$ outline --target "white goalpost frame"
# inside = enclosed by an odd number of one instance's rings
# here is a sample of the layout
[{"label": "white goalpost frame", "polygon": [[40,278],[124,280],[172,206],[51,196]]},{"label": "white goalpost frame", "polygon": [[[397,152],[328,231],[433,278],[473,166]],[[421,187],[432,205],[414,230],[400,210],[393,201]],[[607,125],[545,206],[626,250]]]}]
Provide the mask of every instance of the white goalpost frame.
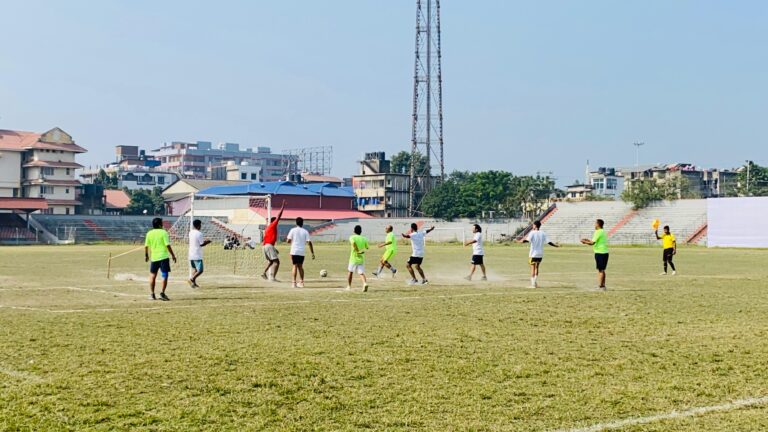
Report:
[{"label": "white goalpost frame", "polygon": [[[271,199],[271,195],[224,195],[204,194],[190,193],[190,206],[188,211],[180,217],[190,217],[188,230],[191,232],[195,218],[195,202],[197,197],[203,198],[222,199],[235,199],[240,198],[249,200],[249,208],[252,199],[264,199],[266,210],[266,224],[270,223],[272,210]],[[249,225],[258,214],[254,211],[245,226]],[[190,267],[188,269],[188,277],[191,278],[194,270]],[[234,261],[234,273],[237,273],[237,258]],[[240,236],[242,237],[245,230],[244,227],[240,232]]]}]

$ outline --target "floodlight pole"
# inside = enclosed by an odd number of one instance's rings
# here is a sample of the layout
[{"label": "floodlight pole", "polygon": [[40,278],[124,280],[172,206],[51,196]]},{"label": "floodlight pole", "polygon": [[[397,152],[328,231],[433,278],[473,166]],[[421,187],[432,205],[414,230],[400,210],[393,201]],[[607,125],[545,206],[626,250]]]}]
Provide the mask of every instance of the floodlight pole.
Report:
[{"label": "floodlight pole", "polygon": [[751,163],[748,159],[746,162],[747,166],[747,170],[746,189],[746,195],[749,196],[750,178],[750,167]]},{"label": "floodlight pole", "polygon": [[634,142],[633,145],[635,146],[636,152],[636,168],[640,169],[639,168],[639,151],[641,146],[645,145],[645,143],[643,142]]}]

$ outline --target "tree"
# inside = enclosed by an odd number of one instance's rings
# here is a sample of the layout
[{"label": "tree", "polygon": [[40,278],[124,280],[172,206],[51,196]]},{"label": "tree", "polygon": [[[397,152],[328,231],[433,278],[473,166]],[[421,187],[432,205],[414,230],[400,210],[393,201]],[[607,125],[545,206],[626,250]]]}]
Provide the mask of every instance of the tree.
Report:
[{"label": "tree", "polygon": [[737,193],[741,196],[768,196],[768,168],[758,165],[751,161],[749,161],[745,166],[740,169],[737,178]]},{"label": "tree", "polygon": [[147,214],[152,215],[161,215],[165,213],[165,209],[164,200],[162,196],[162,189],[157,187],[152,190],[147,190],[141,189],[131,192],[131,201],[124,211],[128,215],[139,215],[144,214],[145,209]]},{"label": "tree", "polygon": [[[391,159],[391,172],[401,174],[410,174],[411,152],[401,151],[393,156]],[[418,163],[416,168],[416,172],[419,176],[425,171],[427,164],[427,157],[418,153]]]},{"label": "tree", "polygon": [[524,216],[533,218],[542,212],[549,204],[549,198],[555,191],[554,182],[547,177],[515,176],[508,172],[502,171],[464,172],[456,171],[424,197],[421,208],[426,215],[450,220],[459,217],[473,218],[487,216],[517,217]]},{"label": "tree", "polygon": [[104,169],[100,169],[95,178],[93,182],[95,184],[102,185],[106,189],[118,189],[118,180],[117,173],[113,172],[108,175]]},{"label": "tree", "polygon": [[666,200],[675,200],[679,198],[687,188],[687,181],[682,176],[674,180],[660,180],[655,178],[639,179],[632,180],[621,196],[622,200],[632,204],[634,209],[641,209],[647,207],[654,202]]}]

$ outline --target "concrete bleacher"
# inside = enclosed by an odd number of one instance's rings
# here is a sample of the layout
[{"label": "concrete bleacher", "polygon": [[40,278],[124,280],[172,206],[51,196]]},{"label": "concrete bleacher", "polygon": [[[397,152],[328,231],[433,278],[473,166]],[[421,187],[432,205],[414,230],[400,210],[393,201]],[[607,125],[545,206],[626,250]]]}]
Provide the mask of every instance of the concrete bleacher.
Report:
[{"label": "concrete bleacher", "polygon": [[[104,242],[119,242],[142,243],[146,233],[151,227],[152,216],[97,216],[75,215],[33,215],[34,220],[40,224],[47,231],[63,242],[85,243]],[[173,224],[177,217],[163,216],[164,222],[168,224]]]},{"label": "concrete bleacher", "polygon": [[595,201],[593,202],[579,202],[575,203],[565,202],[559,202],[554,212],[544,221],[542,228],[548,235],[551,241],[564,244],[578,244],[582,238],[591,238],[594,230],[594,223],[597,218],[605,220],[605,229],[610,232],[612,228],[624,220],[632,211],[631,206],[621,201]]},{"label": "concrete bleacher", "polygon": [[36,241],[37,237],[36,233],[32,230],[28,229],[26,223],[22,217],[17,214],[11,213],[0,213],[0,243],[27,243]]},{"label": "concrete bleacher", "polygon": [[664,225],[669,225],[679,244],[683,243],[698,231],[706,224],[707,210],[706,200],[702,199],[694,200],[681,200],[655,203],[648,207],[641,210],[618,231],[611,238],[611,242],[617,244],[653,244],[658,243],[651,227],[653,219],[659,219],[661,225],[659,232]]},{"label": "concrete bleacher", "polygon": [[[707,209],[706,200],[678,200],[676,201],[655,203],[648,207],[636,211],[628,204],[620,201],[570,202],[557,203],[557,208],[545,221],[542,228],[549,236],[552,241],[564,244],[578,244],[582,238],[591,238],[595,219],[600,218],[605,221],[605,228],[609,236],[609,242],[613,244],[631,244],[638,245],[658,243],[651,226],[654,219],[660,219],[661,226],[669,225],[681,245],[705,227]],[[706,233],[694,241],[698,244],[706,243]]]}]

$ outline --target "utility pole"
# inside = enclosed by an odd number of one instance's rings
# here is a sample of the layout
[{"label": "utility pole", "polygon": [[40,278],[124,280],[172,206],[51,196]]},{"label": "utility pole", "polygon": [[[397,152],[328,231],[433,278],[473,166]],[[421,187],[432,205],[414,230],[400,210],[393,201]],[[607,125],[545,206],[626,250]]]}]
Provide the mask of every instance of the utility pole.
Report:
[{"label": "utility pole", "polygon": [[747,171],[746,190],[746,195],[749,196],[750,180],[750,169],[751,161],[747,160],[746,162],[747,166]]}]

